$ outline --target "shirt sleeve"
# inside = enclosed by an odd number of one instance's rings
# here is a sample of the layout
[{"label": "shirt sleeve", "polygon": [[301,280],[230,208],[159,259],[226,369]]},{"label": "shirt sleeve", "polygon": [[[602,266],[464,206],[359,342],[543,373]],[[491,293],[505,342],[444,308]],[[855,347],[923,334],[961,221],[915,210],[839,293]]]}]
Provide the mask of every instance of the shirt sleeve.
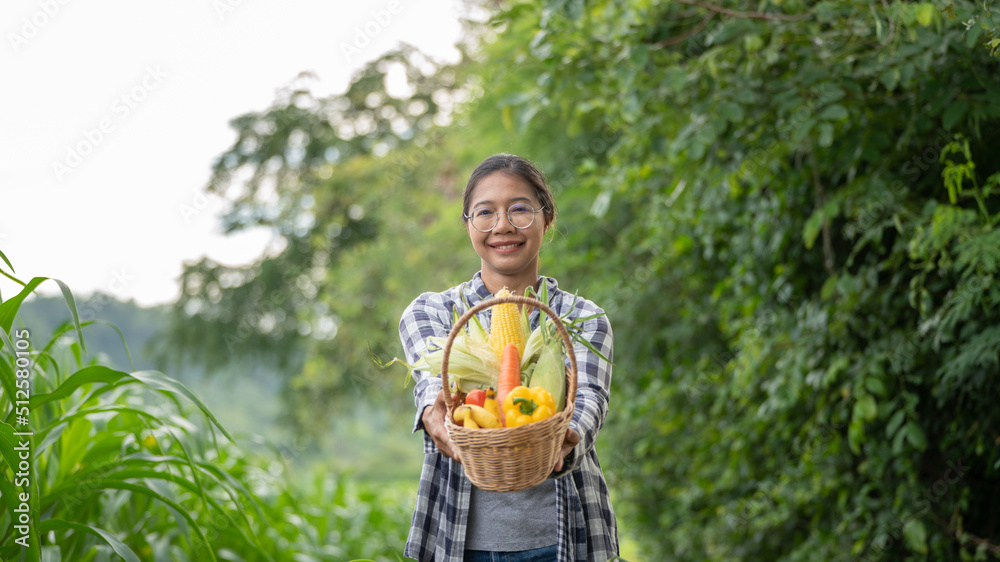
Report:
[{"label": "shirt sleeve", "polygon": [[[579,444],[565,457],[563,469],[552,475],[558,477],[578,468],[584,456],[594,448],[599,431],[603,427],[608,411],[612,366],[610,362],[603,359],[580,342],[574,342],[574,351],[577,363],[578,385],[570,428],[578,432],[581,438]],[[581,310],[580,316],[588,316],[595,313],[602,314],[583,323],[581,337],[590,344],[609,360],[613,360],[613,335],[610,322],[602,309],[597,308],[590,310]]]},{"label": "shirt sleeve", "polygon": [[[439,294],[425,293],[412,302],[404,311],[399,324],[400,337],[407,363],[413,364],[421,357],[427,346],[427,338],[432,336],[447,337],[451,327],[451,312],[447,302]],[[415,383],[414,392],[414,399],[416,410],[413,432],[423,429],[422,414],[425,407],[432,406],[442,386],[440,374],[417,370],[412,372]],[[424,452],[434,452],[437,448],[425,433]]]}]

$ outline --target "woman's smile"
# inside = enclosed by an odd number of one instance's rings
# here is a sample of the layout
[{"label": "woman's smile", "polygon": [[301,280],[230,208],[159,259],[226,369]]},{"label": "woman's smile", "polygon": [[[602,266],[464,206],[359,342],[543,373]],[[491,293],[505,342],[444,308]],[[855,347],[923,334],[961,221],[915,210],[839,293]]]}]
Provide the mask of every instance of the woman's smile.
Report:
[{"label": "woman's smile", "polygon": [[524,246],[524,242],[503,241],[488,244],[490,247],[499,253],[505,254],[512,253]]}]

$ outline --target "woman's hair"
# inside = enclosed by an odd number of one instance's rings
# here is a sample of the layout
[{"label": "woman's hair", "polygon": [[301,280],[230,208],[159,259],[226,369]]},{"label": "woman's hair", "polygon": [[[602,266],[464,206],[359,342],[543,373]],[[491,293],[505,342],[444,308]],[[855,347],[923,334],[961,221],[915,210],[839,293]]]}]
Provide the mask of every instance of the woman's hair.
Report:
[{"label": "woman's hair", "polygon": [[495,172],[499,172],[522,179],[533,188],[536,196],[544,208],[544,213],[547,223],[552,224],[558,214],[552,193],[542,172],[530,161],[520,156],[503,153],[487,157],[471,174],[463,195],[463,217],[468,215],[474,189],[480,180]]}]

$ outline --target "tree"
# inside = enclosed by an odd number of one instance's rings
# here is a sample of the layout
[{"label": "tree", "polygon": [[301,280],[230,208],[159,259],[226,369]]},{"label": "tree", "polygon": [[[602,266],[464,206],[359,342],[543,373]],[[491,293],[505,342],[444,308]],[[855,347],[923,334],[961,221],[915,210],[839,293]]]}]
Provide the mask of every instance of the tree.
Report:
[{"label": "tree", "polygon": [[596,235],[579,243],[592,258],[577,271],[604,282],[617,337],[612,482],[624,490],[626,520],[645,531],[649,558],[779,560],[912,558],[952,559],[1000,554],[999,532],[988,498],[998,485],[997,417],[989,405],[998,392],[997,271],[997,163],[990,158],[1000,111],[995,59],[973,47],[961,26],[943,19],[930,3],[802,2],[761,3],[756,10],[730,3],[680,1],[635,4],[559,2],[514,5],[504,16],[538,26],[532,42],[514,47],[540,74],[553,77],[517,111],[556,113],[568,125],[599,115],[609,129],[624,131],[597,182],[603,190],[594,211],[619,236]]},{"label": "tree", "polygon": [[[161,356],[178,346],[186,352],[180,359],[201,362],[214,369],[240,356],[270,362],[290,379],[287,388],[290,421],[303,428],[322,428],[334,406],[389,387],[400,396],[395,384],[381,384],[368,350],[383,353],[397,341],[389,329],[405,305],[397,299],[399,283],[421,255],[447,250],[447,245],[430,246],[419,225],[439,220],[449,196],[434,185],[448,180],[437,123],[446,118],[460,87],[452,73],[406,45],[363,68],[343,94],[316,99],[305,80],[286,89],[268,110],[233,119],[238,139],[216,162],[208,189],[231,202],[222,220],[226,232],[266,227],[276,236],[268,254],[249,266],[230,266],[206,260],[187,265],[182,277],[182,293],[174,308],[171,331]],[[386,239],[411,238],[408,254],[385,251]]]}]

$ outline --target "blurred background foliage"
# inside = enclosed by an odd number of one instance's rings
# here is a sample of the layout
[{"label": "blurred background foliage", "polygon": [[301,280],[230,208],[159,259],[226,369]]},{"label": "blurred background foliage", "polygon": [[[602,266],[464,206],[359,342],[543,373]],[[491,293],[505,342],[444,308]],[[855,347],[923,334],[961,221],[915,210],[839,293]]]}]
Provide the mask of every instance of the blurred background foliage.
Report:
[{"label": "blurred background foliage", "polygon": [[[442,290],[470,278],[479,264],[461,226],[461,191],[470,171],[489,154],[509,151],[533,159],[547,174],[559,206],[558,228],[542,251],[541,272],[606,307],[617,335],[611,413],[598,445],[624,539],[623,555],[633,560],[1000,560],[1000,415],[994,405],[1000,393],[1000,158],[1000,76],[990,2],[652,0],[639,2],[549,0],[485,3],[486,18],[468,22],[463,60],[450,66],[429,59],[405,45],[366,66],[343,94],[317,99],[303,74],[269,108],[233,119],[237,140],[218,157],[208,189],[230,201],[222,223],[229,232],[266,227],[275,235],[268,253],[249,267],[204,261],[186,266],[178,303],[163,317],[163,337],[151,339],[150,357],[169,372],[189,374],[230,394],[237,378],[268,380],[253,411],[271,411],[305,457],[324,463],[346,456],[363,468],[393,466],[383,477],[415,491],[420,442],[409,435],[413,412],[403,370],[380,371],[372,360],[401,354],[396,327],[403,308],[420,292]],[[319,484],[288,504],[322,509]],[[394,537],[406,536],[406,514],[379,519]]]}]

